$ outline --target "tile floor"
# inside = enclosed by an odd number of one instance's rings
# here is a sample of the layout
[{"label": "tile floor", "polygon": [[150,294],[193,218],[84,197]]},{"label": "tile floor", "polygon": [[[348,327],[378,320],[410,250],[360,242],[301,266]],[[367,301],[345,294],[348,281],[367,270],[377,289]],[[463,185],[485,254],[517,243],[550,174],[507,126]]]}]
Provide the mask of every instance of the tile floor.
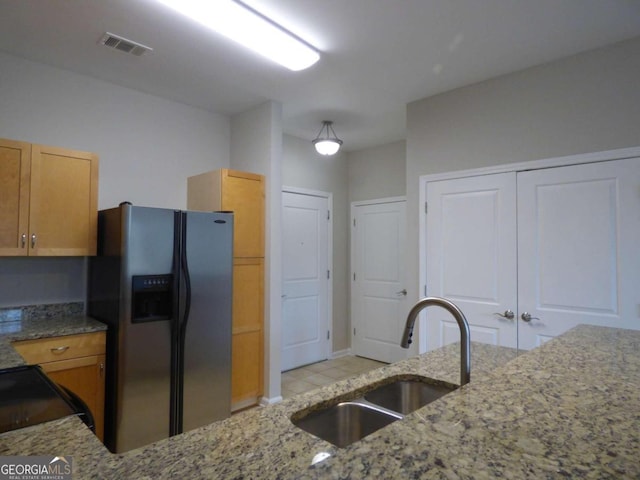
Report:
[{"label": "tile floor", "polygon": [[347,356],[334,359],[327,360],[288,371],[282,373],[281,393],[283,398],[288,398],[297,394],[312,390],[348,377],[362,373],[386,365],[384,363],[360,357],[352,356]]}]

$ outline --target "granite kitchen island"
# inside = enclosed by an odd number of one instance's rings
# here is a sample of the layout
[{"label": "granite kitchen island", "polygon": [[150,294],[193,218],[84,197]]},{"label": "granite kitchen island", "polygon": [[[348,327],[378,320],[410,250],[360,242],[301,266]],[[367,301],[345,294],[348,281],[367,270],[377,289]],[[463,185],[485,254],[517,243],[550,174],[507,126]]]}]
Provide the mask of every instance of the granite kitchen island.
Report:
[{"label": "granite kitchen island", "polygon": [[[459,379],[459,352],[457,344],[394,364],[292,398],[275,405],[252,409],[227,419],[118,456],[108,452],[77,418],[69,418],[0,435],[0,455],[71,455],[74,460],[74,479],[99,478],[171,479],[311,478],[444,478],[449,479],[532,478],[640,478],[640,332],[581,325],[535,350],[518,355],[514,350],[472,343],[472,364],[471,383],[418,410],[347,447],[340,449],[295,427],[289,419],[296,412],[318,405],[355,397],[391,375],[418,374],[457,384]],[[311,466],[312,458],[323,451],[328,458]]]}]

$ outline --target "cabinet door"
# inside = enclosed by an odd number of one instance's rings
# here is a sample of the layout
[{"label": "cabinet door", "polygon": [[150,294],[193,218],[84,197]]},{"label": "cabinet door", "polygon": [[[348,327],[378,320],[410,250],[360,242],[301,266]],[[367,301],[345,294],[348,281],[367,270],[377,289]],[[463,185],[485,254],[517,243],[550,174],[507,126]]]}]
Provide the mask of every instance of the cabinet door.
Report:
[{"label": "cabinet door", "polygon": [[96,435],[102,442],[104,438],[104,388],[105,359],[104,355],[97,355],[55,362],[45,363],[41,365],[43,369],[52,380],[70,390],[82,399],[90,410],[94,418]]},{"label": "cabinet door", "polygon": [[[581,323],[621,328],[638,328],[640,297],[640,196],[640,158],[628,159],[523,172],[518,174],[518,259],[519,349],[533,348]],[[526,312],[532,317],[526,322],[521,317]]]},{"label": "cabinet door", "polygon": [[256,403],[259,397],[263,392],[263,327],[264,305],[263,297],[264,293],[264,263],[262,258],[255,259],[234,259],[233,288],[233,319],[232,342],[232,409],[243,408]]},{"label": "cabinet door", "polygon": [[28,232],[29,197],[30,161],[31,145],[27,143],[0,139],[0,256],[18,256],[27,254],[27,248],[26,239]]},{"label": "cabinet door", "polygon": [[222,178],[222,210],[234,211],[234,257],[264,257],[264,228],[265,206],[264,177],[260,175],[224,169],[221,170]]},{"label": "cabinet door", "polygon": [[50,256],[54,255],[77,256],[96,255],[97,216],[98,160],[94,154],[38,145],[32,145],[31,177],[31,199],[29,220],[30,230],[29,235],[30,255]]}]

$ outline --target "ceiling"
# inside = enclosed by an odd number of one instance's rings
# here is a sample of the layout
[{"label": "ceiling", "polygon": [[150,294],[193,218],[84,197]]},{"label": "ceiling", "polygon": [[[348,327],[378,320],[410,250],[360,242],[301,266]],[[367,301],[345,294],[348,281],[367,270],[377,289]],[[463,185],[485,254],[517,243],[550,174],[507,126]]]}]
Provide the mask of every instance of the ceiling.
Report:
[{"label": "ceiling", "polygon": [[[271,99],[282,103],[285,133],[311,140],[317,135],[323,119],[333,120],[336,134],[344,140],[344,150],[351,151],[405,139],[405,104],[415,100],[640,35],[640,0],[244,0],[250,5],[315,46],[321,53],[321,60],[308,70],[294,73],[265,60],[151,0],[0,0],[0,50],[229,116],[245,111]],[[139,58],[97,44],[99,38],[107,31],[154,48],[153,52]]]}]

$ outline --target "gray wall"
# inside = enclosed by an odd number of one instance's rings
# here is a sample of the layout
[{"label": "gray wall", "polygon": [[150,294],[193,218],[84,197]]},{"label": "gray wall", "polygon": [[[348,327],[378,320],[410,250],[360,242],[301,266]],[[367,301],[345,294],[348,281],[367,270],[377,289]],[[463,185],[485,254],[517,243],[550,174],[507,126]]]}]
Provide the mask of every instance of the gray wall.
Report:
[{"label": "gray wall", "polygon": [[347,153],[348,175],[349,202],[368,200],[389,197],[404,196],[406,192],[406,141],[396,142],[372,148]]},{"label": "gray wall", "polygon": [[412,298],[417,298],[418,272],[418,193],[419,175],[628,147],[640,145],[640,37],[631,40],[497,78],[409,104],[407,112],[407,171],[408,219],[408,232],[409,252],[407,266]]},{"label": "gray wall", "polygon": [[[230,137],[230,120],[226,117],[70,72],[0,53],[0,137],[94,152],[99,155],[99,209],[111,207],[126,199],[140,205],[176,208],[186,208],[186,180],[188,176],[229,165]],[[0,306],[26,305],[31,303],[77,301],[84,299],[84,260],[76,258],[60,260],[1,258],[0,263]],[[16,288],[23,284],[32,285],[27,289]]]},{"label": "gray wall", "polygon": [[345,154],[340,153],[330,157],[324,157],[316,153],[310,141],[285,134],[283,146],[282,185],[333,193],[333,317],[333,352],[346,349],[350,347],[348,307],[349,239],[348,170]]}]

